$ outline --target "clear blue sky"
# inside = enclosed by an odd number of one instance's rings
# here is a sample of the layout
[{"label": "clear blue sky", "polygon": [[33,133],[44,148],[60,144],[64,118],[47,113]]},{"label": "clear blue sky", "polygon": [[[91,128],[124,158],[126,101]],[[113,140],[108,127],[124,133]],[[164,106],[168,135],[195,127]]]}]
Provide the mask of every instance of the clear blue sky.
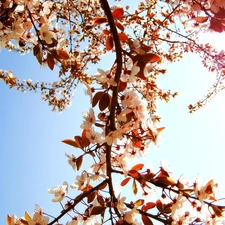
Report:
[{"label": "clear blue sky", "polygon": [[[66,179],[69,184],[73,183],[77,174],[70,167],[65,156],[65,152],[79,155],[80,151],[60,142],[64,139],[71,138],[80,133],[80,125],[82,121],[82,112],[89,109],[89,98],[82,93],[83,86],[76,91],[72,106],[62,113],[52,112],[45,102],[41,101],[41,95],[37,93],[19,93],[15,90],[11,90],[0,81],[0,102],[1,106],[0,119],[0,150],[0,176],[2,185],[0,195],[1,203],[0,224],[5,224],[6,214],[21,216],[27,211],[32,214],[35,204],[42,206],[46,212],[55,216],[60,210],[59,205],[51,202],[53,196],[47,193],[47,189],[63,183]],[[179,63],[172,65],[168,65],[168,73],[160,78],[160,82],[163,87],[179,92],[179,96],[169,103],[160,103],[158,113],[162,118],[161,125],[166,127],[160,147],[154,149],[150,155],[149,159],[156,168],[160,165],[160,159],[166,159],[175,172],[174,176],[184,175],[192,182],[199,174],[204,183],[215,177],[219,183],[220,191],[220,196],[225,196],[225,185],[223,168],[225,152],[225,92],[221,92],[213,101],[193,115],[189,114],[187,108],[188,104],[196,102],[207,90],[214,79],[213,75],[208,73],[202,66],[199,58],[188,55]],[[0,68],[14,71],[16,76],[26,79],[39,80],[53,79],[58,75],[47,68],[41,68],[34,58],[29,56],[23,56],[2,50],[0,54]],[[70,190],[69,194],[72,198],[74,191]]]}]

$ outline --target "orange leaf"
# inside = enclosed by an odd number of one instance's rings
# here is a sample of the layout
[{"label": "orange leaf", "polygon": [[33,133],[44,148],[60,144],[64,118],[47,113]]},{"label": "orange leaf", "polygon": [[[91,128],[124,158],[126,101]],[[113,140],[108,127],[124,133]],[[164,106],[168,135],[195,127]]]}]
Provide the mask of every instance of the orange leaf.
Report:
[{"label": "orange leaf", "polygon": [[151,63],[157,62],[161,59],[157,54],[151,53],[147,53],[145,56],[146,60]]},{"label": "orange leaf", "polygon": [[113,39],[111,35],[109,35],[106,40],[106,49],[109,51],[113,48],[114,44]]},{"label": "orange leaf", "polygon": [[139,178],[140,175],[139,172],[138,172],[135,170],[129,170],[128,172],[128,176],[129,175],[135,179]]},{"label": "orange leaf", "polygon": [[64,59],[65,60],[69,59],[69,55],[67,51],[60,49],[62,50],[57,50],[57,54],[60,59]]},{"label": "orange leaf", "polygon": [[224,209],[219,207],[220,206],[212,205],[211,206],[212,208],[217,217],[222,217],[223,215],[223,213]]},{"label": "orange leaf", "polygon": [[119,39],[122,41],[127,41],[128,40],[128,36],[124,33],[118,33]]},{"label": "orange leaf", "polygon": [[205,23],[208,19],[208,17],[206,16],[197,16],[199,17],[195,17],[194,20],[198,23]]},{"label": "orange leaf", "polygon": [[53,56],[51,55],[53,54],[48,53],[47,56],[47,60],[46,58],[47,62],[47,63],[50,69],[53,70],[54,69],[55,61]]},{"label": "orange leaf", "polygon": [[79,148],[79,147],[75,141],[70,139],[66,139],[62,141],[64,143],[70,145],[74,147]]},{"label": "orange leaf", "polygon": [[126,178],[122,181],[120,185],[123,186],[124,186],[129,182],[131,178],[129,177]]},{"label": "orange leaf", "polygon": [[93,20],[95,24],[100,24],[104,23],[108,21],[106,17],[97,17],[93,18]]},{"label": "orange leaf", "polygon": [[138,200],[133,203],[135,207],[136,206],[140,206],[144,204],[144,200],[142,199],[140,199]]},{"label": "orange leaf", "polygon": [[124,31],[124,26],[120,23],[116,21],[114,22],[116,26],[116,27],[120,29],[122,31]]},{"label": "orange leaf", "polygon": [[7,215],[6,219],[7,225],[11,225],[12,223],[11,216]]},{"label": "orange leaf", "polygon": [[136,170],[137,171],[142,169],[144,165],[145,164],[140,164],[142,163],[138,164],[137,164],[132,167],[131,170]]},{"label": "orange leaf", "polygon": [[124,9],[122,8],[116,8],[112,13],[112,15],[114,19],[118,18],[122,18],[124,15]]},{"label": "orange leaf", "polygon": [[159,133],[165,129],[165,127],[160,127],[162,128],[158,128],[156,129],[158,132]]}]

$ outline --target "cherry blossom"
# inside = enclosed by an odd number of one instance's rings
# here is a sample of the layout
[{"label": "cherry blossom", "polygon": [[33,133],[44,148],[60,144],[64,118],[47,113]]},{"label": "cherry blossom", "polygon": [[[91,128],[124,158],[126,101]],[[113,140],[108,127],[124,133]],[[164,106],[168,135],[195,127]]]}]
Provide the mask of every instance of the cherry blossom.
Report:
[{"label": "cherry blossom", "polygon": [[50,194],[54,194],[55,196],[56,197],[51,200],[54,202],[61,202],[67,194],[68,192],[68,183],[66,181],[62,184],[64,185],[59,185],[57,186],[53,189],[48,189],[48,191]]},{"label": "cherry blossom", "polygon": [[43,209],[37,205],[36,204],[36,209],[34,213],[33,214],[33,218],[29,220],[28,219],[28,224],[31,225],[37,225],[35,224],[43,225],[47,225],[49,220],[50,219],[46,216],[43,216]]},{"label": "cherry blossom", "polygon": [[90,129],[93,124],[95,124],[95,116],[94,111],[91,107],[88,114],[88,112],[85,112],[83,113],[84,121],[81,125],[81,128],[84,129]]}]

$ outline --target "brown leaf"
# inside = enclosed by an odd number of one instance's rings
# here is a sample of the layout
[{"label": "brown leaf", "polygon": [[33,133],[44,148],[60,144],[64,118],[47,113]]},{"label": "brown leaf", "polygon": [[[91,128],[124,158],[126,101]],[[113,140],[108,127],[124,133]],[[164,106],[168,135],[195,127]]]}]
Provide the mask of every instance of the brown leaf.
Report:
[{"label": "brown leaf", "polygon": [[132,189],[134,194],[136,195],[138,190],[137,187],[136,181],[134,180],[133,179]]},{"label": "brown leaf", "polygon": [[99,190],[102,190],[109,184],[105,183],[103,185],[99,187]]},{"label": "brown leaf", "polygon": [[122,181],[120,185],[123,186],[124,186],[129,182],[131,178],[129,177],[126,178]]},{"label": "brown leaf", "polygon": [[102,111],[106,109],[109,105],[110,101],[110,98],[108,93],[104,93],[101,97],[101,98],[99,102],[99,107],[100,111]]},{"label": "brown leaf", "polygon": [[104,212],[105,211],[105,207],[99,206],[94,206],[91,211],[90,216],[94,215],[98,215]]},{"label": "brown leaf", "polygon": [[124,15],[124,9],[122,8],[116,8],[112,13],[112,15],[114,19],[118,18],[122,18]]},{"label": "brown leaf", "polygon": [[95,191],[91,192],[87,197],[87,202],[90,203],[94,200],[97,194]]},{"label": "brown leaf", "polygon": [[36,57],[40,65],[41,63],[42,65],[43,59],[43,53],[42,48],[40,48],[38,53],[37,53]]},{"label": "brown leaf", "polygon": [[98,203],[102,206],[104,206],[105,202],[103,197],[100,195],[98,195],[97,198]]},{"label": "brown leaf", "polygon": [[153,223],[150,219],[150,218],[144,215],[141,215],[142,220],[144,225],[153,225]]},{"label": "brown leaf", "polygon": [[77,171],[79,171],[80,167],[81,168],[83,160],[83,156],[79,156],[76,160]]},{"label": "brown leaf", "polygon": [[106,17],[97,17],[93,18],[93,20],[95,24],[100,24],[104,23],[108,21]]},{"label": "brown leaf", "polygon": [[75,136],[74,138],[78,146],[78,147],[82,149],[83,147],[82,138],[79,136]]},{"label": "brown leaf", "polygon": [[76,148],[80,148],[79,147],[75,141],[70,139],[66,139],[62,141],[64,143],[72,146]]},{"label": "brown leaf", "polygon": [[47,60],[46,58],[47,62],[47,63],[50,69],[53,70],[54,69],[55,61],[53,56],[51,55],[53,54],[47,53]]},{"label": "brown leaf", "polygon": [[105,92],[99,91],[101,92],[97,92],[94,96],[92,102],[92,107],[95,107],[101,98],[104,93]]},{"label": "brown leaf", "polygon": [[90,145],[90,141],[86,136],[87,132],[91,132],[88,130],[84,129],[82,133],[82,141],[83,147],[86,147]]},{"label": "brown leaf", "polygon": [[106,40],[106,50],[109,51],[113,48],[114,44],[113,39],[111,35],[109,35]]},{"label": "brown leaf", "polygon": [[39,44],[38,44],[34,46],[33,51],[33,55],[35,56],[39,53],[40,49]]}]

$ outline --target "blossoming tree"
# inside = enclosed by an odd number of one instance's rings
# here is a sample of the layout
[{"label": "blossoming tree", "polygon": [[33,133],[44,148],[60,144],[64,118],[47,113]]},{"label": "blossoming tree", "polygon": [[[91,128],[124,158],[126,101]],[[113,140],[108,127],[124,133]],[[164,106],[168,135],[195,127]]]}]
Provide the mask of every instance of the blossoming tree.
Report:
[{"label": "blossoming tree", "polygon": [[[18,91],[41,90],[43,100],[47,101],[54,110],[63,111],[70,103],[70,98],[74,89],[80,84],[84,85],[87,93],[90,97],[90,108],[88,112],[83,113],[84,120],[81,125],[82,133],[71,139],[66,139],[62,142],[82,151],[80,155],[66,155],[71,166],[78,174],[74,183],[70,185],[71,189],[76,189],[78,194],[74,196],[67,196],[69,186],[67,182],[47,191],[55,196],[52,201],[61,203],[63,210],[51,219],[46,215],[41,207],[37,206],[32,217],[26,211],[24,217],[7,216],[7,225],[43,225],[61,224],[61,219],[67,217],[66,225],[85,224],[141,224],[150,225],[156,223],[179,225],[188,224],[222,224],[224,207],[215,196],[217,185],[213,179],[206,184],[201,186],[197,180],[191,184],[187,183],[183,177],[172,179],[168,168],[162,165],[157,172],[142,163],[141,158],[146,157],[151,144],[158,144],[158,138],[164,127],[159,127],[160,118],[157,114],[157,101],[168,101],[176,96],[176,92],[166,91],[160,88],[157,83],[158,75],[166,73],[165,63],[173,63],[180,59],[186,51],[197,54],[202,58],[203,65],[216,74],[214,83],[211,90],[197,103],[189,106],[190,112],[194,112],[203,105],[220,90],[224,88],[223,83],[225,71],[225,51],[217,50],[208,44],[202,44],[198,37],[199,32],[215,32],[219,33],[225,31],[225,2],[221,0],[147,0],[129,4],[124,0],[119,1],[95,0],[28,0],[2,0],[0,4],[0,47],[26,54],[31,51],[41,65],[46,65],[53,71],[57,65],[60,69],[58,79],[50,85],[43,82],[20,81],[11,71],[0,70],[0,79],[12,88],[17,88]],[[130,187],[130,199],[116,193],[113,183],[115,176],[120,180],[122,188]],[[106,71],[100,68],[102,62],[110,57],[111,67]],[[157,189],[157,201],[150,201],[145,197],[152,193],[152,189]],[[91,64],[99,64],[98,74],[92,74],[88,69]],[[87,157],[92,158],[89,168],[82,168],[82,162]]]}]

